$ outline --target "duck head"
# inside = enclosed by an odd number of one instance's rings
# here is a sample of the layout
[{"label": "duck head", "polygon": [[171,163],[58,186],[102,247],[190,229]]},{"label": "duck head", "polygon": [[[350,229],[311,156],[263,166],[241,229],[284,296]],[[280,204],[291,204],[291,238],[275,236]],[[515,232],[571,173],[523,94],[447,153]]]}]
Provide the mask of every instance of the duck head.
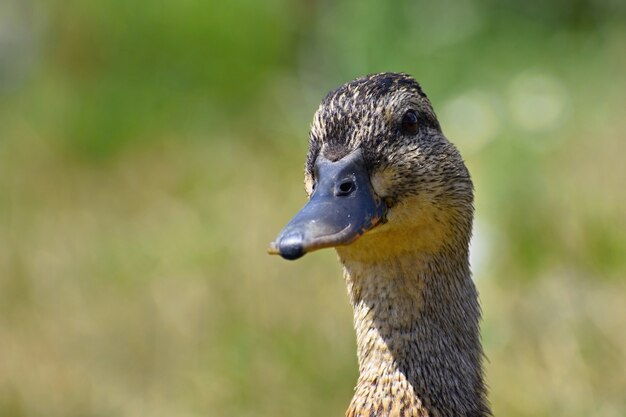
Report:
[{"label": "duck head", "polygon": [[305,188],[310,200],[284,228],[270,247],[269,252],[287,259],[296,259],[311,251],[328,247],[336,247],[341,257],[372,259],[395,257],[402,251],[437,251],[454,240],[463,249],[469,242],[473,212],[473,186],[468,172],[457,150],[444,136],[428,98],[414,79],[407,74],[381,73],[356,79],[329,93],[324,99],[315,114],[310,133],[310,144],[305,169]]}]

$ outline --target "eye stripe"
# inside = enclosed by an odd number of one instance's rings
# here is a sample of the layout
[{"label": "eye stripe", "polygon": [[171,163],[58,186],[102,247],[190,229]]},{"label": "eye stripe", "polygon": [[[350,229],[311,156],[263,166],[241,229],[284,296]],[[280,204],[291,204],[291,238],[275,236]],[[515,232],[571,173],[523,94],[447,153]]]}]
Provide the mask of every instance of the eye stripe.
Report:
[{"label": "eye stripe", "polygon": [[417,133],[418,127],[418,119],[417,115],[414,110],[408,110],[403,116],[401,124],[402,131],[406,134],[412,135]]}]

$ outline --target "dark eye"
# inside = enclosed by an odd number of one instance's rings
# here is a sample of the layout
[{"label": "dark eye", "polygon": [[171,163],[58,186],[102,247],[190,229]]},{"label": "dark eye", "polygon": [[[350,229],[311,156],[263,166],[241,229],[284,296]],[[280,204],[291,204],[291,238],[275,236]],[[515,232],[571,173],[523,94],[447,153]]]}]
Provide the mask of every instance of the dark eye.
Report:
[{"label": "dark eye", "polygon": [[408,110],[403,116],[401,124],[402,131],[407,134],[411,134],[412,135],[417,133],[418,127],[418,119],[416,113],[412,110]]}]

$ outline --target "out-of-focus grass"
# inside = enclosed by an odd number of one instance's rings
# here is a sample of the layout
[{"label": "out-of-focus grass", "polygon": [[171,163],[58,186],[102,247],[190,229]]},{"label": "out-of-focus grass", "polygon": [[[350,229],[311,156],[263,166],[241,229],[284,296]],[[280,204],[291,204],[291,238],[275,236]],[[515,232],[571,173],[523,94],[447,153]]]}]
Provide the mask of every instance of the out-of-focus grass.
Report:
[{"label": "out-of-focus grass", "polygon": [[625,120],[626,61],[624,9],[610,2],[442,2],[258,2],[239,0],[223,4],[190,1],[145,2],[141,7],[119,1],[65,2],[5,2],[0,8],[0,415],[14,416],[302,416],[341,415],[350,399],[356,371],[351,313],[334,253],[324,250],[291,264],[265,254],[266,245],[304,201],[301,180],[308,121],[325,91],[360,74],[382,70],[410,71],[424,84],[448,136],[460,147],[476,183],[477,227],[472,259],[484,309],[483,337],[488,361],[486,369],[496,416],[622,416],[626,410],[626,309],[626,208]]},{"label": "out-of-focus grass", "polygon": [[[299,171],[301,154],[277,151],[293,162],[288,169],[275,167],[268,151],[254,152],[235,143],[181,148],[165,145],[130,153],[104,167],[90,168],[40,152],[42,143],[22,132],[22,142],[9,149],[15,155],[28,152],[31,164],[11,163],[12,178],[2,181],[10,202],[3,225],[2,247],[9,248],[2,256],[2,397],[3,415],[196,415],[218,410],[217,415],[275,415],[305,408],[305,415],[318,415],[330,407],[340,408],[348,395],[354,374],[353,348],[350,342],[350,315],[339,274],[330,254],[309,259],[291,269],[264,254],[268,240],[303,197],[298,187],[286,188],[287,171]],[[318,405],[308,403],[309,396],[326,399]]]}]

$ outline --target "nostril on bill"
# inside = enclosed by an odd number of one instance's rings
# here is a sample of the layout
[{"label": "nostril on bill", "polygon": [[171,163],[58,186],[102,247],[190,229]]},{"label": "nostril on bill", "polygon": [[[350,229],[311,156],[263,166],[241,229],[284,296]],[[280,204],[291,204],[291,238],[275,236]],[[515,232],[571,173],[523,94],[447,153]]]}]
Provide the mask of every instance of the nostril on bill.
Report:
[{"label": "nostril on bill", "polygon": [[353,180],[349,179],[346,179],[341,182],[338,186],[335,193],[336,196],[345,196],[350,194],[356,188]]}]

